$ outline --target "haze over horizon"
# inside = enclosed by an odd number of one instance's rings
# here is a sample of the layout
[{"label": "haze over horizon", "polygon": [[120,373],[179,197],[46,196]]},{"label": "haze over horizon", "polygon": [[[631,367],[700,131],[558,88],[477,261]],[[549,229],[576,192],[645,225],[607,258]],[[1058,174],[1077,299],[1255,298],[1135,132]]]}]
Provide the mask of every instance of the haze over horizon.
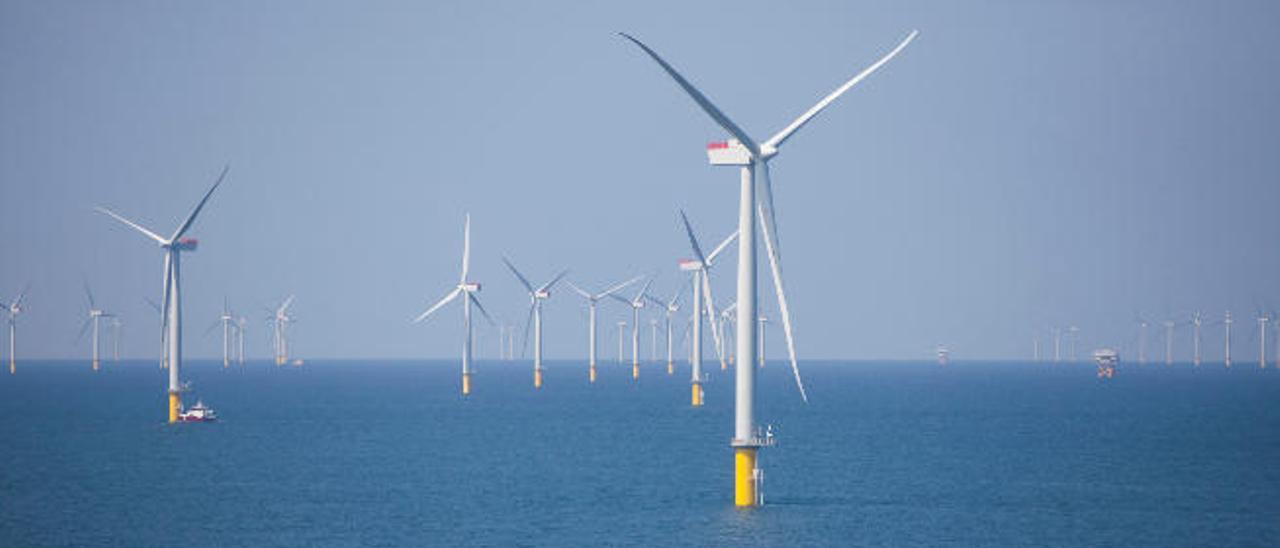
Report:
[{"label": "haze over horizon", "polygon": [[[87,311],[81,283],[91,283],[100,306],[125,317],[124,355],[154,358],[159,318],[143,301],[161,296],[161,254],[153,243],[91,209],[100,204],[167,235],[228,163],[232,170],[191,231],[201,248],[183,259],[185,355],[198,359],[220,354],[220,333],[205,335],[226,299],[250,320],[246,351],[255,360],[270,355],[264,308],[296,293],[290,352],[297,358],[457,358],[462,341],[458,302],[417,326],[408,322],[457,283],[464,214],[472,214],[472,271],[484,306],[510,323],[523,323],[529,299],[499,259],[505,254],[535,282],[568,267],[573,282],[593,291],[638,274],[658,273],[653,294],[664,299],[688,280],[675,263],[690,254],[677,211],[684,208],[706,248],[732,232],[737,206],[737,170],[708,166],[704,146],[727,137],[642,53],[614,33],[631,32],[660,53],[755,137],[769,136],[917,28],[921,36],[896,59],[849,92],[789,142],[772,168],[783,262],[800,358],[929,359],[936,344],[947,344],[956,358],[1029,358],[1035,331],[1049,344],[1049,326],[1080,326],[1080,355],[1102,344],[1132,349],[1139,315],[1150,321],[1148,359],[1162,356],[1161,321],[1202,311],[1211,322],[1229,308],[1236,317],[1234,359],[1257,361],[1256,313],[1277,311],[1280,149],[1277,4],[1267,2],[955,3],[649,3],[639,5],[367,2],[210,3],[0,3],[0,248],[0,301],[33,284],[19,326],[19,358],[86,358],[88,341],[73,342]],[[563,284],[544,307],[547,358],[582,358],[586,352],[586,305]],[[601,304],[600,355],[607,363],[616,350],[614,321],[631,318],[624,305]],[[732,295],[732,254],[713,275],[720,306]],[[1220,361],[1220,326],[1205,329],[1205,360]],[[761,268],[761,311],[776,315],[767,269]],[[494,331],[477,330],[480,359],[495,355]],[[769,330],[768,356],[783,357],[782,336]],[[1189,337],[1179,332],[1178,360],[1190,359]],[[649,356],[647,324],[639,354]]]}]

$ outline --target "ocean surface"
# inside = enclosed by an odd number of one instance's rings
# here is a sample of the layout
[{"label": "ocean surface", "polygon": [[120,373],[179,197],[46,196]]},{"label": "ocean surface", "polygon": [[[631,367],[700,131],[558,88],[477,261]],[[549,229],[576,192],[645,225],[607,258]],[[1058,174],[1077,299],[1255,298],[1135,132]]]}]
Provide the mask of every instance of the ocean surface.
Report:
[{"label": "ocean surface", "polygon": [[186,369],[197,395],[222,415],[215,424],[165,425],[165,375],[153,361],[109,362],[95,375],[86,362],[20,362],[17,375],[0,374],[0,546],[727,546],[1280,546],[1280,372],[1244,365],[1121,365],[1115,379],[1100,381],[1089,364],[933,362],[803,362],[811,403],[801,403],[784,362],[769,362],[759,382],[758,420],[773,424],[779,444],[761,451],[766,506],[748,511],[732,508],[732,375],[713,366],[704,409],[690,408],[687,364],[668,378],[664,364],[645,365],[639,382],[630,380],[630,367],[605,361],[597,384],[588,385],[583,362],[550,361],[543,390],[534,391],[529,361],[478,363],[472,397],[461,397],[457,361],[345,361],[279,368],[261,361],[223,371],[220,361],[188,361]]}]

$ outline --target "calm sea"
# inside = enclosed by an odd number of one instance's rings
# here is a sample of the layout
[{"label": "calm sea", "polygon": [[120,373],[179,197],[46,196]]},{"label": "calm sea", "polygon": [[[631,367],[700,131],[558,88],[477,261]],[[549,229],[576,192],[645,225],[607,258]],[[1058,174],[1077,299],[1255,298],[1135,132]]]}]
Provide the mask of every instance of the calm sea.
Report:
[{"label": "calm sea", "polygon": [[1004,363],[811,362],[803,364],[811,402],[802,405],[783,363],[769,363],[759,383],[759,420],[774,425],[780,445],[761,451],[767,506],[746,512],[731,508],[732,375],[714,368],[704,409],[690,409],[687,365],[668,378],[664,365],[647,365],[638,383],[630,380],[630,367],[605,362],[598,384],[588,386],[582,362],[550,362],[544,389],[535,392],[529,362],[480,362],[471,398],[460,397],[457,362],[320,361],[281,369],[259,361],[224,371],[220,362],[196,361],[187,366],[194,390],[223,417],[219,424],[165,425],[165,375],[151,362],[108,363],[95,375],[84,362],[20,362],[17,376],[0,375],[0,546],[711,546],[715,545],[786,546],[1279,546],[1280,531],[1280,372],[1247,366],[1122,365],[1114,380],[1098,381],[1091,365]]}]

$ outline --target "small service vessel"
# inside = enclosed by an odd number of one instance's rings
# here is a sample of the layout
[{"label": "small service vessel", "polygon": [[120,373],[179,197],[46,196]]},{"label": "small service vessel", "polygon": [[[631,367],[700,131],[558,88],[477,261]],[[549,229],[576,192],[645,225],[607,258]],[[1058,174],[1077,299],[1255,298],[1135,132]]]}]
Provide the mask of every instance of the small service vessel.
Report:
[{"label": "small service vessel", "polygon": [[1098,378],[1110,379],[1114,376],[1119,359],[1119,354],[1114,349],[1108,348],[1103,348],[1094,351],[1093,356],[1098,368],[1097,373]]},{"label": "small service vessel", "polygon": [[189,409],[184,410],[180,413],[178,418],[179,422],[212,422],[217,420],[217,415],[214,410],[204,405],[201,400],[197,400],[197,402]]}]

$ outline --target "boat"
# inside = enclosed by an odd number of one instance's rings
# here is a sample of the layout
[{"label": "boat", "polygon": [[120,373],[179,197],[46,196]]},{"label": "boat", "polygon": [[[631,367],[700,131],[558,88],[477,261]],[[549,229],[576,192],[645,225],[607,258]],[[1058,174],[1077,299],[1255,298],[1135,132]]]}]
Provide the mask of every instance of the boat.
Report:
[{"label": "boat", "polygon": [[217,415],[214,410],[204,405],[202,401],[199,400],[189,409],[182,411],[179,415],[178,422],[212,422],[217,420]]},{"label": "boat", "polygon": [[1102,348],[1094,351],[1093,356],[1098,368],[1097,373],[1097,378],[1104,378],[1108,379],[1114,377],[1116,367],[1119,361],[1119,356],[1118,352],[1110,348]]}]

